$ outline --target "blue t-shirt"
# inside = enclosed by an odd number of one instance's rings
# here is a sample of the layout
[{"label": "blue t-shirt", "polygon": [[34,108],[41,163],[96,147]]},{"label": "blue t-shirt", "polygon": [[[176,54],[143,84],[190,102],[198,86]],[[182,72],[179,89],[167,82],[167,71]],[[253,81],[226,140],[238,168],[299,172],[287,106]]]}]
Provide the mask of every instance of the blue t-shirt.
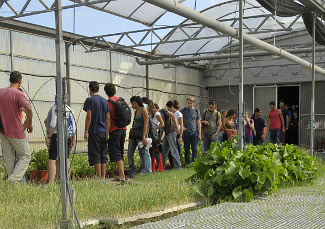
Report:
[{"label": "blue t-shirt", "polygon": [[201,116],[199,110],[195,108],[190,110],[191,109],[185,108],[184,108],[179,111],[183,114],[183,117],[184,127],[187,129],[183,132],[189,133],[193,133],[198,132],[197,120],[200,120],[201,118]]},{"label": "blue t-shirt", "polygon": [[107,100],[102,97],[98,95],[91,95],[93,96],[87,98],[84,104],[83,110],[85,111],[90,110],[91,112],[91,123],[89,128],[88,131],[89,134],[94,134],[103,132],[106,133],[106,115],[109,111],[108,104]]}]

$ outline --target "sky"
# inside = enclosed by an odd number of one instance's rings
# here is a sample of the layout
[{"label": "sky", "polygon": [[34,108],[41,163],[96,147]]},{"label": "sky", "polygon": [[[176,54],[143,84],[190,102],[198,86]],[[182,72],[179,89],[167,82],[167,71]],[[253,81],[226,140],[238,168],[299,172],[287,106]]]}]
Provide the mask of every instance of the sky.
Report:
[{"label": "sky", "polygon": [[[75,25],[75,33],[88,36],[92,36],[122,32],[148,28],[141,24],[121,18],[117,16],[92,9],[88,7],[78,7],[74,9],[68,9],[63,11],[63,30],[66,31],[73,32],[73,25]],[[54,28],[54,12],[30,16],[18,19],[23,21]],[[155,24],[160,25],[177,25],[185,19],[172,13],[167,13]],[[196,0],[196,10],[201,10],[223,1],[221,0]],[[43,9],[38,0],[32,0],[30,6],[26,9],[32,11],[38,9]],[[21,9],[26,0],[15,0],[13,1],[9,1],[16,10]],[[5,4],[0,10],[0,16],[10,16],[10,11]],[[186,0],[183,4],[193,9],[195,4],[195,0]],[[68,0],[62,0],[62,5],[73,4]],[[42,0],[50,6],[53,0]],[[117,0],[121,2],[125,0]],[[75,24],[74,21],[74,16],[75,18]]]}]

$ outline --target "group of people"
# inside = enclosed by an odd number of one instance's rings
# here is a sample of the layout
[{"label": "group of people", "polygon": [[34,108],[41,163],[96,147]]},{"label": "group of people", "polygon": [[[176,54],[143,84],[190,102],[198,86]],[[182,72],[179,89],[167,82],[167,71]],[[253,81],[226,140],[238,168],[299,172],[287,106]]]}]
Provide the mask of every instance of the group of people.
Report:
[{"label": "group of people", "polygon": [[[128,103],[116,95],[116,88],[114,84],[108,83],[103,87],[108,99],[99,95],[99,82],[93,81],[89,83],[90,96],[84,101],[83,109],[86,113],[84,134],[84,138],[88,143],[88,156],[89,164],[95,168],[96,175],[101,179],[105,178],[108,158],[117,165],[118,175],[115,179],[122,182],[127,179],[124,173],[124,149],[127,126],[131,124],[129,135],[128,148],[127,154],[129,167],[129,177],[134,177],[135,173],[134,155],[137,148],[140,156],[140,173],[163,172],[168,159],[173,168],[178,169],[182,168],[180,156],[181,148],[184,144],[185,163],[187,165],[198,159],[198,143],[203,139],[204,147],[204,154],[209,150],[212,142],[231,140],[237,134],[238,126],[238,113],[236,109],[220,112],[214,100],[209,102],[209,107],[201,113],[195,106],[195,99],[191,97],[187,98],[187,106],[181,109],[177,100],[171,100],[167,102],[165,108],[160,109],[153,101],[145,97],[133,96]],[[33,132],[32,119],[32,109],[23,92],[19,90],[22,83],[22,75],[16,71],[10,74],[10,87],[0,89],[0,137],[9,181],[20,181],[23,177],[31,159],[31,154],[25,133]],[[245,128],[244,143],[258,145],[264,142],[268,125],[270,132],[270,142],[275,143],[285,143],[286,139],[293,144],[297,144],[298,134],[298,120],[297,111],[290,112],[284,105],[284,101],[280,101],[280,109],[276,109],[275,103],[272,100],[266,122],[261,116],[262,112],[260,108],[255,109],[253,116],[249,117],[248,113],[245,114]],[[58,156],[57,141],[57,125],[58,115],[57,98],[50,109],[44,122],[46,126],[47,134],[46,144],[49,150],[49,182],[53,182],[57,176],[57,160]],[[69,151],[75,145],[76,137],[76,124],[73,110],[66,104],[65,111],[67,134],[66,151],[67,163],[69,164]],[[25,121],[21,119],[22,111],[26,114]],[[129,103],[134,110],[133,121]]]}]

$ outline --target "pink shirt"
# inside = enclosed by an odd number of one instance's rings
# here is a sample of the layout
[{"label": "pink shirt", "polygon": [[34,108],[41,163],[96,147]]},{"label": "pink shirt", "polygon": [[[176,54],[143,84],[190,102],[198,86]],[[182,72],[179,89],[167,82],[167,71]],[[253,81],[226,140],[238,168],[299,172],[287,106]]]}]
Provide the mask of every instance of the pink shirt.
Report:
[{"label": "pink shirt", "polygon": [[23,128],[21,117],[20,109],[25,106],[30,104],[29,103],[24,94],[24,93],[15,88],[10,86],[6,88],[0,89],[0,114],[1,118],[4,128],[5,133],[4,134],[5,136],[13,138],[22,139],[26,138]]}]

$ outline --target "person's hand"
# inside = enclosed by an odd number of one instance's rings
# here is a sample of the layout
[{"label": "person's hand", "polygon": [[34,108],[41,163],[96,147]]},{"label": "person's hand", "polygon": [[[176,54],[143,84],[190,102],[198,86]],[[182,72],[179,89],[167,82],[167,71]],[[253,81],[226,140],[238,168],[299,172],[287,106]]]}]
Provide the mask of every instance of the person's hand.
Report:
[{"label": "person's hand", "polygon": [[180,131],[177,127],[176,129],[176,134],[179,135],[180,133]]},{"label": "person's hand", "polygon": [[263,133],[262,135],[262,139],[265,140],[266,134]]},{"label": "person's hand", "polygon": [[211,138],[212,141],[214,141],[216,137],[216,135],[214,133]]},{"label": "person's hand", "polygon": [[84,134],[84,140],[88,140],[88,135],[86,131]]},{"label": "person's hand", "polygon": [[73,148],[75,145],[75,141],[73,140],[72,139],[70,147]]},{"label": "person's hand", "polygon": [[183,130],[186,131],[188,129],[184,127]]},{"label": "person's hand", "polygon": [[285,132],[285,128],[282,128],[282,132],[286,133]]},{"label": "person's hand", "polygon": [[144,136],[142,139],[142,143],[145,148],[146,145],[146,138]]},{"label": "person's hand", "polygon": [[199,141],[203,140],[202,139],[201,135],[199,135],[198,138]]},{"label": "person's hand", "polygon": [[32,133],[33,129],[33,128],[32,124],[27,122],[27,120],[26,120],[23,125],[24,131],[27,130],[28,133]]},{"label": "person's hand", "polygon": [[48,138],[46,142],[47,147],[50,147],[51,142],[51,138]]},{"label": "person's hand", "polygon": [[286,128],[285,131],[288,131],[288,128]]},{"label": "person's hand", "polygon": [[179,137],[178,140],[179,143],[182,143],[182,137]]},{"label": "person's hand", "polygon": [[208,126],[209,124],[209,122],[207,121],[203,121],[203,124]]}]

